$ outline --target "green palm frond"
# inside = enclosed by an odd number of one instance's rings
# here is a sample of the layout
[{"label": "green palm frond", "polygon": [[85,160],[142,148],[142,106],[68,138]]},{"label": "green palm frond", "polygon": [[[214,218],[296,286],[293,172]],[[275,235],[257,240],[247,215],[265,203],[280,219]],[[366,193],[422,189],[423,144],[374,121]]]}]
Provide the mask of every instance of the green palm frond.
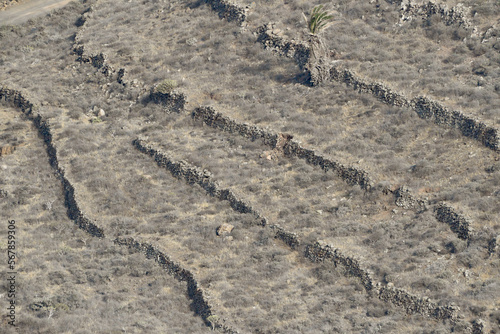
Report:
[{"label": "green palm frond", "polygon": [[308,25],[309,31],[313,34],[315,34],[330,24],[329,20],[333,18],[334,17],[327,12],[329,11],[323,10],[324,5],[319,5],[315,7],[314,7],[309,19],[308,21],[304,14],[304,17]]}]

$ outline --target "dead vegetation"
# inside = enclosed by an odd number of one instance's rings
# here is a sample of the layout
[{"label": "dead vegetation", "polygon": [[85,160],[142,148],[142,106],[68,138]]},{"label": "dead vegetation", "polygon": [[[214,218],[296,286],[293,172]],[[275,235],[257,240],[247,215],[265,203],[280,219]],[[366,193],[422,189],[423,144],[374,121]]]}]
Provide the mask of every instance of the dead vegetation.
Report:
[{"label": "dead vegetation", "polygon": [[[36,128],[17,110],[2,102],[0,129],[0,167],[6,171],[0,182],[2,212],[22,222],[23,258],[19,269],[24,281],[20,301],[27,313],[19,315],[23,331],[56,332],[70,321],[75,332],[161,332],[172,330],[180,332],[231,331],[259,333],[377,332],[498,332],[498,274],[500,260],[497,248],[500,172],[497,153],[453,129],[444,130],[419,117],[407,107],[389,106],[370,95],[333,82],[310,88],[295,61],[279,57],[259,46],[254,30],[272,20],[283,37],[306,40],[302,12],[308,14],[315,2],[294,1],[257,3],[243,10],[215,3],[98,0],[75,2],[55,13],[20,26],[0,26],[0,86],[23,91],[49,125],[59,165],[76,195],[75,203],[88,217],[97,218],[105,239],[92,238],[70,222],[66,207],[69,188],[51,173],[51,161],[44,153]],[[344,1],[330,6],[334,24],[322,34],[327,47],[335,52],[335,60],[364,76],[394,87],[411,97],[424,94],[450,107],[468,112],[496,127],[498,60],[492,29],[484,43],[457,25],[440,22],[436,16],[400,24],[400,8],[385,1],[367,2]],[[212,198],[206,195],[205,183],[180,180],[130,145],[139,136],[167,153],[170,160],[209,170],[211,179],[228,192]],[[193,110],[208,105],[240,124],[255,126],[277,135],[270,149],[265,137],[248,137],[211,127],[191,117]],[[347,183],[336,174],[287,153],[292,142],[312,150],[324,158],[370,175],[370,187]],[[345,271],[347,260],[308,262],[306,245],[331,245],[378,284],[379,300],[364,286],[366,282]],[[165,272],[158,258],[166,255],[190,274],[179,282]],[[493,21],[497,8],[487,14],[490,3],[470,4],[479,13],[472,23],[481,29]],[[390,303],[394,298],[420,300],[417,313]],[[401,205],[398,189],[406,189],[424,205]],[[155,258],[161,267],[118,244],[124,244]],[[438,322],[436,314],[448,308],[459,314]],[[456,225],[440,222],[447,209],[455,215]],[[235,210],[231,196],[254,210]],[[107,320],[100,329],[93,320],[100,311]],[[211,309],[193,307],[199,295]],[[222,223],[234,227],[229,233],[216,233]],[[84,56],[98,57],[96,61],[76,62]],[[74,53],[76,43],[84,47],[79,55]],[[263,217],[271,229],[262,228]],[[32,249],[35,236],[40,246]]]}]

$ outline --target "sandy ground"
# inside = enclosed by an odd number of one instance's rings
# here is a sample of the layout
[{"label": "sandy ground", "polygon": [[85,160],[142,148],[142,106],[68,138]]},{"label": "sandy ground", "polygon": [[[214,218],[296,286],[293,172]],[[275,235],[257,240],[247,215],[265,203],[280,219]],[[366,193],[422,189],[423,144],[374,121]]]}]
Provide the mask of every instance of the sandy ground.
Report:
[{"label": "sandy ground", "polygon": [[3,11],[0,11],[0,25],[12,25],[21,24],[32,18],[34,18],[43,15],[45,15],[54,9],[61,8],[73,0],[26,0],[20,4],[12,6]]}]

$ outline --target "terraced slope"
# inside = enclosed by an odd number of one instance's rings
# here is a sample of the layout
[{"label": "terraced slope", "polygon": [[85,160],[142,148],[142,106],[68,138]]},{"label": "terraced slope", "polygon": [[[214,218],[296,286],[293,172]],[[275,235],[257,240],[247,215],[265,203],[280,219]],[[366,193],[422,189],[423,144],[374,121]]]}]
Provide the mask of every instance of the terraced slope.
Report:
[{"label": "terraced slope", "polygon": [[[2,122],[2,136],[17,138],[22,142],[12,154],[2,156],[2,197],[0,201],[3,219],[15,219],[17,230],[17,306],[17,326],[21,331],[36,332],[60,332],[63,328],[68,331],[85,333],[100,332],[115,332],[119,329],[134,332],[146,330],[157,333],[169,330],[196,332],[205,332],[205,326],[201,319],[193,316],[186,293],[186,285],[175,280],[142,256],[115,245],[109,241],[96,238],[77,228],[66,215],[65,199],[60,183],[49,163],[49,159],[42,140],[38,135],[38,129],[15,108],[2,108],[0,115]],[[1,326],[3,333],[15,333],[5,321]],[[7,252],[6,238],[1,244],[2,251]],[[8,274],[3,266],[1,273],[4,277]],[[2,290],[8,289],[8,285],[2,282]]]},{"label": "terraced slope", "polygon": [[[126,310],[122,318],[106,314],[107,326],[100,331],[162,332],[174,328],[179,332],[269,333],[448,332],[487,333],[499,330],[498,314],[500,258],[498,248],[498,150],[477,136],[419,117],[418,103],[391,103],[366,89],[353,90],[349,81],[339,80],[312,87],[307,83],[307,37],[299,31],[300,12],[311,9],[303,2],[248,4],[220,1],[196,2],[99,0],[75,2],[56,13],[20,26],[1,27],[0,99],[4,108],[0,162],[9,169],[1,184],[6,215],[27,223],[22,237],[29,241],[41,232],[42,263],[49,273],[53,289],[42,288],[41,298],[22,296],[22,303],[31,313],[19,313],[19,326],[26,331],[54,330],[76,316],[83,332],[96,332],[87,299],[113,310]],[[433,27],[399,21],[401,8],[392,3],[360,4],[348,1],[335,7],[337,18],[323,38],[338,52],[327,69],[345,68],[377,83],[384,76],[384,86],[405,94],[405,98],[426,95],[446,107],[457,108],[486,125],[494,138],[498,126],[495,111],[495,63],[490,63],[482,87],[486,97],[479,108],[470,104],[473,95],[457,97],[447,90],[429,94],[429,85],[406,74],[397,79],[373,70],[388,65],[405,74],[426,65],[426,59],[399,57],[395,49],[414,43],[414,53],[440,61],[439,43],[431,36]],[[290,42],[285,47],[306,45],[285,53],[279,44],[262,46],[262,25],[271,20],[279,21],[269,33]],[[469,75],[453,75],[459,64],[441,67],[443,85],[457,84],[467,89]],[[32,167],[40,165],[46,171],[30,183],[21,184],[15,175],[33,175]],[[32,279],[40,266],[30,259],[20,275]],[[364,43],[388,43],[384,57],[381,50],[355,49]],[[72,284],[83,284],[84,297],[66,296]],[[59,231],[47,215],[56,215],[67,227]],[[449,39],[447,48],[467,46],[467,41]],[[215,232],[222,223],[233,225],[233,230],[225,234]],[[470,47],[467,55],[477,61],[485,60]],[[364,31],[363,43],[350,36]],[[58,264],[52,259],[53,247],[63,249],[57,252]],[[18,154],[24,159],[17,162],[19,170],[11,169]],[[159,305],[162,295],[175,302]],[[49,245],[49,238],[57,238],[61,246]],[[74,268],[81,264],[87,280]],[[176,86],[173,92],[159,87]],[[42,208],[37,217],[31,208]],[[401,25],[391,30],[394,21]]]}]

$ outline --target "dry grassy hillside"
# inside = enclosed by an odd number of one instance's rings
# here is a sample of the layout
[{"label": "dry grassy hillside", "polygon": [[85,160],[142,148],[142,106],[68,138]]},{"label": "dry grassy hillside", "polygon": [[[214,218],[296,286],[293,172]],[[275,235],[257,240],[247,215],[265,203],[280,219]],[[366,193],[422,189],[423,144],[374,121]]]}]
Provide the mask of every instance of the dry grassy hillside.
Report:
[{"label": "dry grassy hillside", "polygon": [[[312,68],[313,57],[302,13],[309,14],[318,1],[198,1],[80,0],[52,13],[17,26],[0,25],[0,248],[7,254],[9,221],[16,221],[16,327],[25,333],[311,333],[500,333],[500,223],[500,146],[498,109],[500,105],[500,6],[499,2],[348,1],[322,2],[333,16],[331,25],[320,34],[329,53]],[[14,332],[5,311],[11,300],[6,279],[0,285],[1,332]],[[0,265],[1,278],[10,276],[6,257]],[[318,86],[314,80],[315,69],[327,74]],[[217,228],[231,226],[225,234]]]}]

